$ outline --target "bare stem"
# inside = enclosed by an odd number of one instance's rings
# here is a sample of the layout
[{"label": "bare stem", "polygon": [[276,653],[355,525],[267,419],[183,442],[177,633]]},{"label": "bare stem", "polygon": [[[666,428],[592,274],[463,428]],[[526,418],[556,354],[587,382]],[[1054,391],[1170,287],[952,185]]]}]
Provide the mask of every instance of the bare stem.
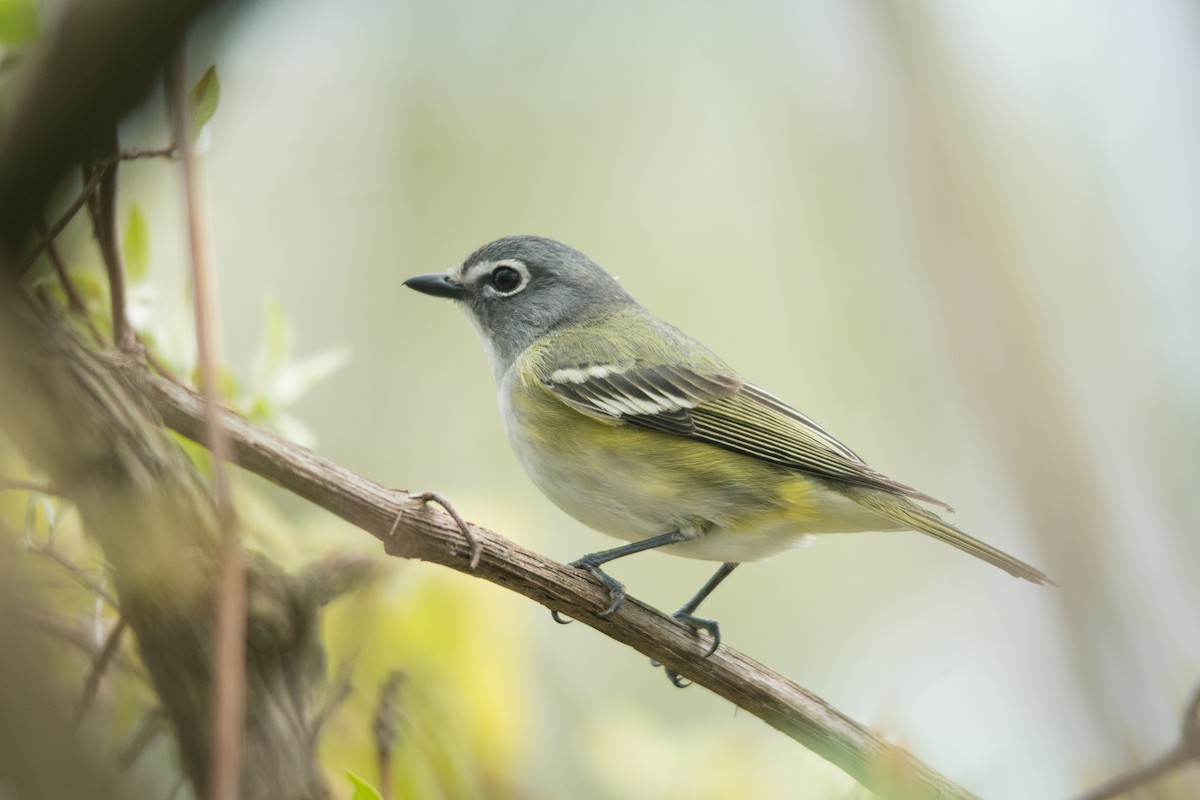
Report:
[{"label": "bare stem", "polygon": [[58,549],[53,543],[30,548],[29,552],[44,556],[61,566],[77,579],[83,586],[95,594],[113,609],[119,611],[119,604],[116,598],[99,583],[82,567],[76,564]]},{"label": "bare stem", "polygon": [[217,419],[219,398],[218,365],[222,359],[218,333],[219,327],[215,269],[210,239],[207,202],[201,188],[191,134],[190,110],[186,98],[186,62],[182,44],[168,70],[169,90],[175,116],[175,133],[182,166],[192,271],[195,322],[206,422],[205,444],[213,453],[213,480],[219,527],[222,535],[220,584],[216,596],[216,633],[213,679],[213,746],[210,773],[210,799],[215,800],[235,800],[239,795],[245,696],[246,569],[226,466],[230,453],[229,442]]},{"label": "bare stem", "polygon": [[74,727],[78,727],[94,702],[100,682],[118,650],[122,636],[127,627],[127,621],[121,616],[110,631],[103,645],[93,660],[91,669],[85,681],[82,695],[75,714]]},{"label": "bare stem", "polygon": [[86,163],[84,169],[89,178],[94,173],[100,173],[100,181],[89,197],[87,203],[108,279],[114,342],[119,348],[130,350],[136,342],[126,314],[125,275],[118,240],[116,216],[116,199],[119,152],[117,133],[115,126],[107,131],[107,136],[97,144],[98,151],[94,159]]}]

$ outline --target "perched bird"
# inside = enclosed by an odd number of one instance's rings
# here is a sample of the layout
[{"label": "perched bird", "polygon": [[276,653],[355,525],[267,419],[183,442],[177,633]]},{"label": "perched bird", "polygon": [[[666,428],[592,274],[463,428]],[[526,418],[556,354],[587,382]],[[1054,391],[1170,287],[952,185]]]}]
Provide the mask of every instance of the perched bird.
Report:
[{"label": "perched bird", "polygon": [[630,543],[584,556],[571,565],[591,572],[608,590],[610,603],[600,616],[615,614],[624,599],[624,586],[601,569],[610,560],[650,549],[724,563],[704,587],[672,616],[711,636],[710,655],[720,642],[717,622],[694,614],[702,601],[741,562],[763,559],[796,546],[813,534],[916,529],[1039,585],[1050,581],[1041,571],[963,532],[916,502],[950,506],[880,473],[809,418],[745,379],[706,347],[647,311],[608,273],[582,253],[555,240],[517,235],[486,244],[449,272],[411,277],[404,285],[423,293],[455,300],[479,332],[496,378],[502,421],[515,454],[538,488],[562,509],[586,525]]}]

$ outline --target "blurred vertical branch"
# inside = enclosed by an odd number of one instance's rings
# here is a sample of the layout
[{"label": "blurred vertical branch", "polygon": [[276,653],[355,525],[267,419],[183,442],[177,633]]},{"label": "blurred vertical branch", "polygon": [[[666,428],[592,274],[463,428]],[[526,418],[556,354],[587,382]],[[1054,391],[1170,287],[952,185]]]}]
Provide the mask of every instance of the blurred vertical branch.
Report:
[{"label": "blurred vertical branch", "polygon": [[220,337],[219,302],[208,218],[207,194],[202,193],[193,144],[193,120],[187,94],[185,49],[182,44],[166,70],[167,91],[174,115],[175,139],[181,159],[193,292],[195,329],[203,395],[208,416],[206,445],[213,454],[212,476],[220,538],[220,575],[215,608],[216,615],[213,696],[214,743],[210,772],[212,800],[237,800],[242,746],[242,731],[245,708],[244,690],[246,579],[246,567],[241,545],[238,521],[233,503],[226,460],[231,457],[227,438],[216,419],[216,410],[222,399],[218,375],[223,359]]},{"label": "blurred vertical branch", "polygon": [[[986,425],[988,443],[1019,489],[1009,495],[1010,502],[1021,504],[1053,573],[1063,584],[1054,596],[1063,610],[1061,633],[1073,645],[1064,651],[1074,658],[1073,675],[1086,693],[1100,728],[1119,730],[1119,699],[1104,687],[1097,663],[1117,663],[1103,657],[1122,632],[1120,598],[1108,590],[1107,542],[1119,540],[1110,498],[1077,406],[1083,403],[1054,359],[1055,346],[1041,337],[1054,328],[1043,319],[1031,286],[1023,285],[1020,252],[999,178],[986,154],[975,151],[987,142],[972,99],[958,86],[939,32],[928,14],[881,3],[878,7],[900,81],[902,146],[912,169],[905,190],[913,197],[911,225],[920,242],[924,283],[933,299],[934,319],[946,355],[968,394],[964,399]],[[1030,460],[1030,443],[1038,443],[1036,463]]]},{"label": "blurred vertical branch", "polygon": [[[1060,628],[1075,680],[1087,697],[1093,724],[1116,740],[1128,734],[1134,713],[1151,698],[1112,689],[1134,683],[1134,660],[1122,656],[1139,651],[1139,632],[1127,591],[1113,579],[1129,566],[1119,563],[1120,542],[1132,533],[1119,524],[1120,493],[1130,489],[1111,478],[1118,473],[1098,455],[1115,453],[1104,437],[1118,438],[1130,431],[1131,420],[1109,415],[1100,427],[1089,425],[1090,386],[1075,379],[1077,365],[1062,360],[1063,346],[1053,338],[1062,329],[1063,297],[1038,295],[1043,285],[1029,278],[1042,258],[1075,263],[1081,280],[1095,280],[1095,264],[1105,261],[1104,238],[1059,230],[1039,243],[1049,255],[1021,245],[1022,217],[1051,212],[1055,223],[1093,224],[1080,207],[1048,206],[1041,196],[1013,194],[1003,171],[1012,167],[983,151],[999,134],[1018,138],[1021,134],[991,130],[983,105],[992,101],[970,93],[952,66],[955,46],[926,11],[879,3],[877,10],[899,81],[898,124],[905,163],[912,165],[905,191],[913,197],[911,225],[920,240],[920,260],[942,344],[976,417],[987,420],[988,443],[1019,489],[1007,497],[1022,508],[1063,587],[1055,596],[1063,611]],[[1185,713],[1182,739],[1176,747],[1146,767],[1129,771],[1082,797],[1097,800],[1142,787],[1199,754],[1196,694]],[[1041,173],[1035,152],[1027,154],[1032,191],[1053,194],[1052,177]]]}]

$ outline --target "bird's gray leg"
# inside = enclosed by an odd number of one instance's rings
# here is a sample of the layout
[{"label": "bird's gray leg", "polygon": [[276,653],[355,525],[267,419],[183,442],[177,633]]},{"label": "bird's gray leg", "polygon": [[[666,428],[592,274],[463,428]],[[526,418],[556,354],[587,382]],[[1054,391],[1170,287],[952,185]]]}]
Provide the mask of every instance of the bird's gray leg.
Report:
[{"label": "bird's gray leg", "polygon": [[739,564],[733,562],[725,562],[717,571],[691,599],[671,615],[676,619],[686,623],[695,629],[707,631],[713,640],[710,649],[706,652],[705,657],[710,656],[717,648],[720,642],[720,632],[718,623],[712,619],[695,616],[694,613],[700,605],[711,593]]},{"label": "bird's gray leg", "polygon": [[[720,630],[717,620],[699,617],[694,614],[700,605],[711,593],[739,564],[726,561],[689,601],[672,614],[673,618],[685,623],[697,631],[703,630],[709,633],[712,642],[704,657],[709,657],[715,652],[720,643]],[[674,671],[665,668],[666,675],[675,686],[683,688],[689,684]]]},{"label": "bird's gray leg", "polygon": [[[601,565],[621,557],[683,541],[690,537],[677,530],[611,549],[589,554],[571,563],[570,566],[586,570],[605,586],[609,593],[610,603],[609,607],[597,615],[603,618],[609,617],[619,609],[625,598],[625,586],[600,569]],[[551,614],[558,623],[565,624],[570,621],[561,618],[555,610]]]}]

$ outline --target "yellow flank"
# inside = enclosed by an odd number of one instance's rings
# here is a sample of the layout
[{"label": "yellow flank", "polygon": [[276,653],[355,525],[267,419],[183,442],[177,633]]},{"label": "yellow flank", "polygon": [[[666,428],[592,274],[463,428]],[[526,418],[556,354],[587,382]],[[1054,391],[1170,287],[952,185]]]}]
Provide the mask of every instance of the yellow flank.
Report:
[{"label": "yellow flank", "polygon": [[777,493],[790,519],[799,524],[807,524],[813,520],[817,509],[817,503],[813,489],[813,481],[793,471],[787,480],[778,487]]},{"label": "yellow flank", "polygon": [[861,516],[862,509],[844,501],[820,480],[799,472],[682,437],[615,421],[588,416],[566,405],[527,371],[505,395],[511,405],[504,417],[514,451],[540,489],[558,506],[588,526],[621,539],[635,541],[676,529],[695,535],[697,540],[665,548],[679,555],[716,560],[758,560],[798,545],[811,533],[875,529],[876,515],[869,521],[842,518],[842,504]]}]

